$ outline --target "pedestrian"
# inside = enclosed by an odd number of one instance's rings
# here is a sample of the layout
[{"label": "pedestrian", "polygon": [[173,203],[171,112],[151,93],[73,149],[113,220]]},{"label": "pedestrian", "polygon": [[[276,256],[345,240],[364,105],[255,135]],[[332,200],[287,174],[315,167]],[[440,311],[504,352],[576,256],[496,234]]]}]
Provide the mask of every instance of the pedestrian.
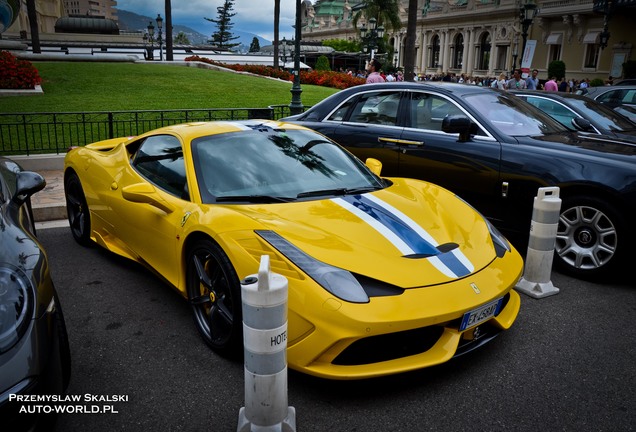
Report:
[{"label": "pedestrian", "polygon": [[526,79],[526,88],[530,90],[536,90],[540,89],[540,85],[538,77],[538,70],[534,68],[530,76]]},{"label": "pedestrian", "polygon": [[556,77],[553,76],[552,78],[545,83],[544,88],[545,91],[558,91],[558,85],[556,81]]},{"label": "pedestrian", "polygon": [[526,81],[521,78],[521,73],[522,73],[520,69],[515,69],[513,72],[513,78],[510,79],[507,83],[507,89],[511,90],[518,89],[526,89]]},{"label": "pedestrian", "polygon": [[497,88],[501,90],[505,90],[507,89],[507,85],[506,74],[502,72],[502,74],[501,72],[497,81]]},{"label": "pedestrian", "polygon": [[379,71],[381,70],[382,64],[376,59],[371,59],[368,64],[367,69],[367,76],[366,83],[381,83],[385,82],[384,78],[380,75]]},{"label": "pedestrian", "polygon": [[559,83],[559,89],[558,87],[559,92],[569,92],[570,90],[570,88],[568,82],[565,77],[562,77]]}]

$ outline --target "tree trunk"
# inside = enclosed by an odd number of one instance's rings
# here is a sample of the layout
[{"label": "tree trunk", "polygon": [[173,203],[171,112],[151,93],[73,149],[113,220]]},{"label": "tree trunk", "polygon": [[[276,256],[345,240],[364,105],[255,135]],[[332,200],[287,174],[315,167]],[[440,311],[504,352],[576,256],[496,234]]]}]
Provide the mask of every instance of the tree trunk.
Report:
[{"label": "tree trunk", "polygon": [[27,11],[30,28],[31,35],[32,53],[41,53],[37,15],[35,0],[26,0],[27,7]]},{"label": "tree trunk", "polygon": [[418,0],[409,0],[407,28],[404,46],[404,65],[405,81],[413,81],[415,74],[414,70],[415,66],[416,51],[415,46],[417,23]]},{"label": "tree trunk", "polygon": [[273,54],[273,67],[278,70],[279,66],[279,31],[280,9],[280,0],[274,0],[274,34],[273,49],[274,47]]},{"label": "tree trunk", "polygon": [[173,35],[171,5],[171,0],[165,0],[165,24],[166,46],[166,61],[173,61]]}]

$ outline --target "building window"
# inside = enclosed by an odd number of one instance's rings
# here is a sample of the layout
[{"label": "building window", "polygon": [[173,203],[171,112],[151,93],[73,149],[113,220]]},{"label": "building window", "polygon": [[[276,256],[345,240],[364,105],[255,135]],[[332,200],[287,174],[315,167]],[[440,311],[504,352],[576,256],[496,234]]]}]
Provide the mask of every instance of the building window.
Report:
[{"label": "building window", "polygon": [[507,60],[508,50],[508,46],[497,46],[497,59],[495,69],[502,70],[506,70],[507,68],[506,64]]},{"label": "building window", "polygon": [[548,57],[549,62],[555,61],[561,59],[561,45],[550,45],[549,52],[549,59]]},{"label": "building window", "polygon": [[455,39],[454,47],[453,68],[457,69],[461,69],[463,65],[462,63],[463,61],[464,39],[462,34],[458,34]]},{"label": "building window", "polygon": [[600,46],[597,44],[586,44],[585,55],[585,59],[584,68],[596,69],[598,63],[598,59],[600,51]]},{"label": "building window", "polygon": [[485,33],[481,36],[480,40],[479,57],[478,69],[483,70],[488,70],[489,68],[491,49],[491,38],[489,33]]},{"label": "building window", "polygon": [[429,67],[433,68],[437,68],[439,66],[440,46],[440,39],[438,35],[434,36],[431,45],[431,57],[429,65]]}]

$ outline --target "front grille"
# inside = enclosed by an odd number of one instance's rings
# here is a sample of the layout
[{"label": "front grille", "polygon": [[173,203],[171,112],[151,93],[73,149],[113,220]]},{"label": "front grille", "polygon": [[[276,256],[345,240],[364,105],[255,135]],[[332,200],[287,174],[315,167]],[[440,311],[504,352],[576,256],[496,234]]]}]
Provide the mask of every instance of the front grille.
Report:
[{"label": "front grille", "polygon": [[422,353],[427,351],[434,346],[444,332],[444,328],[440,326],[431,326],[429,327],[382,335],[374,336],[358,340],[353,343],[334,359],[333,364],[346,366],[361,365],[387,361],[405,357]]}]

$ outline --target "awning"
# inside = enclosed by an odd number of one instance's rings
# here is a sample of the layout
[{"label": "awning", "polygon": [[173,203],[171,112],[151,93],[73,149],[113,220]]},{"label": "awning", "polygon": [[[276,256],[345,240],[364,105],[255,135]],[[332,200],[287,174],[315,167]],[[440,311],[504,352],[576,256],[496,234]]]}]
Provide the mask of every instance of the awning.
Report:
[{"label": "awning", "polygon": [[552,33],[547,37],[546,41],[546,45],[560,45],[562,44],[563,34],[561,33]]},{"label": "awning", "polygon": [[590,31],[584,36],[583,40],[583,44],[598,44],[599,42],[600,31]]}]

